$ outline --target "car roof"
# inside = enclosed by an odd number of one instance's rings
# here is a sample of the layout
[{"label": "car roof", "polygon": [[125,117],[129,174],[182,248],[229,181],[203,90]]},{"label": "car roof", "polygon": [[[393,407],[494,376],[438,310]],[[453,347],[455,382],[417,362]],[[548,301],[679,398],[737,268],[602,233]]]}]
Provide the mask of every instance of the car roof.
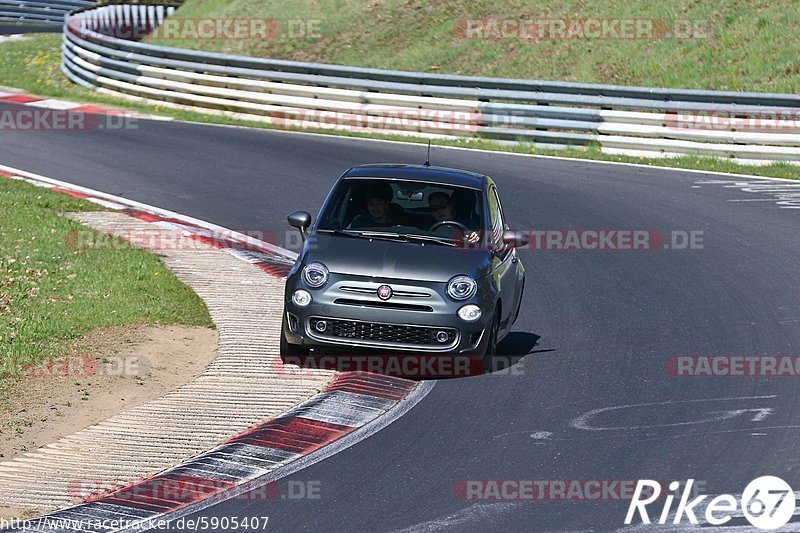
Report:
[{"label": "car roof", "polygon": [[458,169],[420,165],[398,164],[369,164],[354,166],[343,174],[342,178],[394,178],[412,181],[416,180],[478,189],[483,189],[488,178],[484,175]]}]

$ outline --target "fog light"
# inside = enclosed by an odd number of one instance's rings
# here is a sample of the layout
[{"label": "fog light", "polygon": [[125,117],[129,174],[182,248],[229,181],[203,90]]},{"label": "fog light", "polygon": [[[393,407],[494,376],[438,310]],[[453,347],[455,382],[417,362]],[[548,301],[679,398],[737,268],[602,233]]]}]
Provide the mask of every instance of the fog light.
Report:
[{"label": "fog light", "polygon": [[294,292],[292,296],[292,300],[294,304],[300,307],[304,307],[308,306],[311,302],[312,298],[309,292],[305,290],[299,289]]},{"label": "fog light", "polygon": [[438,342],[443,344],[448,342],[449,338],[448,332],[444,331],[438,331],[436,334],[436,339]]},{"label": "fog light", "polygon": [[314,327],[315,327],[316,331],[320,332],[321,333],[325,332],[327,328],[327,324],[325,320],[320,320],[318,321],[317,321]]},{"label": "fog light", "polygon": [[476,305],[473,304],[469,304],[462,307],[458,310],[458,316],[463,320],[468,322],[472,322],[477,320],[481,317],[482,313],[480,308]]}]

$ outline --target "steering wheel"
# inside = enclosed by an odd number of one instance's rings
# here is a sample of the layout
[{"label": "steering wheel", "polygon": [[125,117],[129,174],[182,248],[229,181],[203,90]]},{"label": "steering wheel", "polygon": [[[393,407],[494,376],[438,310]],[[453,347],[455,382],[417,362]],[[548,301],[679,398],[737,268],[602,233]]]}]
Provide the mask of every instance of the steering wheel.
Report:
[{"label": "steering wheel", "polygon": [[448,225],[454,226],[463,230],[466,232],[471,231],[465,225],[459,222],[451,220],[446,220],[448,221],[443,221],[436,223],[431,227],[429,231],[433,232],[443,226]]}]

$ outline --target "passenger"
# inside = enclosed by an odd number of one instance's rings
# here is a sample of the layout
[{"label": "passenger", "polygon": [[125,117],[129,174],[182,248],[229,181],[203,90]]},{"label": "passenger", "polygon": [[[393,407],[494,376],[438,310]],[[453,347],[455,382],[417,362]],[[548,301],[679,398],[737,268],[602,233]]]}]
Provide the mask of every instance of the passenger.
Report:
[{"label": "passenger", "polygon": [[399,225],[399,221],[391,217],[390,212],[390,204],[393,197],[393,192],[391,186],[385,183],[372,185],[368,190],[366,196],[366,210],[368,214],[361,214],[355,217],[349,226],[351,228],[382,227],[387,227]]}]

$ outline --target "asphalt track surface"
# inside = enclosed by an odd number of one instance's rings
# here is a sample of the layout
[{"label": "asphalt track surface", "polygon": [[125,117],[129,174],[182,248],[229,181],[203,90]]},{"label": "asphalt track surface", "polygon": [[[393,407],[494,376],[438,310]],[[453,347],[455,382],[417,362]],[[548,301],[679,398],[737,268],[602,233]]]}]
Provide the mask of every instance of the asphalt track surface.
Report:
[{"label": "asphalt track surface", "polygon": [[[768,474],[780,476],[796,489],[800,486],[800,423],[798,378],[696,378],[670,376],[663,367],[671,354],[800,355],[800,210],[783,209],[770,197],[697,181],[726,178],[693,173],[433,148],[432,163],[486,173],[496,179],[511,226],[527,229],[653,229],[667,235],[674,230],[703,232],[703,249],[646,251],[522,251],[528,284],[519,321],[499,352],[526,356],[510,373],[438,381],[429,395],[399,420],[362,442],[290,476],[282,482],[311,482],[320,487],[319,499],[235,500],[201,511],[202,516],[269,516],[270,531],[490,531],[613,530],[623,526],[627,501],[463,501],[453,493],[461,480],[687,480],[702,480],[708,493],[740,493],[751,479]],[[267,231],[278,244],[285,244],[285,213],[296,208],[315,213],[336,177],[351,164],[385,162],[422,163],[425,154],[422,146],[142,120],[137,129],[85,132],[0,132],[0,163],[166,208],[235,229]],[[0,112],[20,106],[0,105]]]}]

